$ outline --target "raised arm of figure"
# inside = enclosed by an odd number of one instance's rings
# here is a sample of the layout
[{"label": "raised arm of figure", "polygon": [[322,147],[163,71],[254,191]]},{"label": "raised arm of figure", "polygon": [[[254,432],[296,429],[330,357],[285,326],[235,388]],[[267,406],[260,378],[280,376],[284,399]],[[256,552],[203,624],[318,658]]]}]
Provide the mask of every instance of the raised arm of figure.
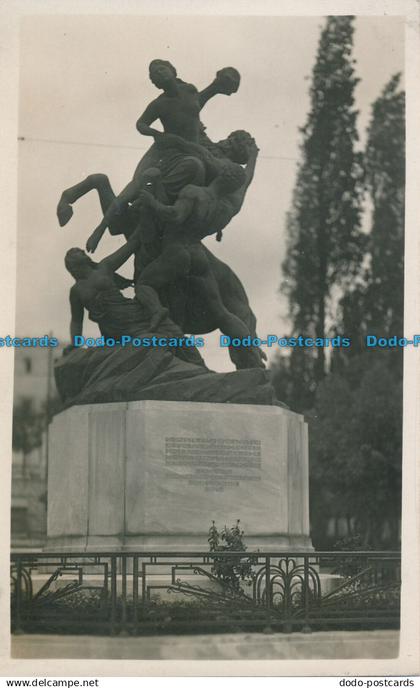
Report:
[{"label": "raised arm of figure", "polygon": [[202,109],[207,102],[214,96],[219,94],[218,86],[216,78],[209,85],[199,92],[199,97],[200,109]]},{"label": "raised arm of figure", "polygon": [[138,247],[140,243],[140,231],[138,228],[130,237],[124,245],[98,263],[98,266],[105,268],[111,272],[115,272],[119,267],[125,263]]},{"label": "raised arm of figure", "polygon": [[234,214],[236,215],[242,207],[246,193],[253,179],[259,150],[254,140],[250,146],[249,158],[245,170],[246,179],[240,188],[228,195],[229,200],[232,205]]},{"label": "raised arm of figure", "polygon": [[205,88],[199,93],[199,101],[201,109],[202,109],[209,99],[219,94],[230,95],[238,90],[240,81],[240,74],[235,68],[227,67],[218,71],[214,80]]}]

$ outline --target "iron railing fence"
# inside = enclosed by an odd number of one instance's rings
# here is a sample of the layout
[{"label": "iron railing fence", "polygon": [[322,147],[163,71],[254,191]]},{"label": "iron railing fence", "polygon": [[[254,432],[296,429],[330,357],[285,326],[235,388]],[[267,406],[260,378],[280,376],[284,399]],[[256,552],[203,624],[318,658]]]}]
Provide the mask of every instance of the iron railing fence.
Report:
[{"label": "iron railing fence", "polygon": [[185,552],[152,551],[38,552],[22,551],[11,554],[11,620],[13,633],[31,632],[136,634],[267,630],[287,632],[345,628],[394,628],[399,627],[401,568],[400,553],[372,551],[332,552]]}]

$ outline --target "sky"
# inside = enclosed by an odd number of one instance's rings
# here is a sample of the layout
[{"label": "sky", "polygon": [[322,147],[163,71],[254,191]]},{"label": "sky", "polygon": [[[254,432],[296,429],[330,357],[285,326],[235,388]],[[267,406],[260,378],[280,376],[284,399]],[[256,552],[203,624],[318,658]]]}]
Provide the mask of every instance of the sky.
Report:
[{"label": "sky", "polygon": [[[67,296],[73,280],[62,264],[66,250],[73,246],[84,247],[86,240],[101,219],[100,206],[95,191],[75,203],[73,219],[61,229],[54,213],[62,190],[94,172],[106,172],[116,193],[130,180],[134,169],[152,141],[136,132],[135,121],[158,92],[148,79],[148,63],[155,58],[169,59],[176,67],[180,77],[201,89],[211,82],[217,70],[224,66],[236,66],[242,77],[239,91],[230,97],[217,96],[207,104],[200,115],[212,140],[222,139],[235,129],[247,129],[255,138],[260,149],[255,176],[240,213],[225,230],[221,244],[210,236],[205,243],[218,257],[229,264],[242,281],[257,319],[259,336],[288,334],[287,303],[278,291],[285,248],[285,220],[295,180],[300,140],[299,127],[304,124],[309,108],[309,86],[320,33],[325,20],[321,17],[283,17],[79,16],[26,16],[21,24],[19,130],[18,193],[17,306],[16,333],[25,336],[41,336],[51,330],[59,339],[68,339],[70,315]],[[396,17],[358,17],[355,23],[354,54],[359,82],[355,93],[361,146],[364,142],[372,104],[392,75],[404,69],[403,19]],[[218,348],[218,334],[206,335],[206,345],[202,352],[208,366],[221,372],[233,369],[226,350]],[[98,260],[115,250],[122,240],[106,234],[93,258]],[[98,335],[97,326],[85,319],[85,332],[90,336]],[[131,277],[133,267],[128,263],[121,272]]]}]

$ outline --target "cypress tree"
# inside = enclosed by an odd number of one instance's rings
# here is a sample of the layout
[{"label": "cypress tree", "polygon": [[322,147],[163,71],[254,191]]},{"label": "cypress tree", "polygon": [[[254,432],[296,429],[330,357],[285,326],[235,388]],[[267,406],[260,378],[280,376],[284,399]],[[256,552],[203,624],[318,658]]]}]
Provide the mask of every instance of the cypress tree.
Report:
[{"label": "cypress tree", "polygon": [[[301,159],[291,207],[286,223],[288,237],[287,252],[283,267],[284,279],[282,289],[288,298],[293,333],[324,338],[329,330],[327,326],[337,287],[344,287],[352,282],[362,260],[365,238],[360,228],[362,182],[361,154],[355,150],[358,138],[356,127],[357,112],[354,106],[354,90],[357,83],[352,56],[353,17],[347,16],[328,17],[320,39],[310,92],[311,106],[306,124],[302,129]],[[326,372],[325,352],[323,346],[312,350],[292,353],[291,367],[296,370],[295,383],[299,389],[300,369],[304,370],[306,381],[309,374],[315,384],[322,380]],[[296,400],[309,403],[303,389],[294,394]]]}]

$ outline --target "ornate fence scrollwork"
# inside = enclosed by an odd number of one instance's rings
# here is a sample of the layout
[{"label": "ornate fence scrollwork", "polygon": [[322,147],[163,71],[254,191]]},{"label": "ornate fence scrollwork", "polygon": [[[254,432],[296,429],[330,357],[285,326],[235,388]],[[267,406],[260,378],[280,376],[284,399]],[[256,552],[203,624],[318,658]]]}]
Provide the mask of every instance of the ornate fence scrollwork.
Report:
[{"label": "ornate fence scrollwork", "polygon": [[[52,557],[46,558],[41,556],[27,560],[19,558],[11,562],[11,607],[12,629],[15,633],[21,633],[24,627],[31,627],[41,620],[48,628],[48,622],[53,625],[58,622],[58,614],[65,623],[66,612],[77,613],[77,608],[89,606],[93,608],[93,612],[99,612],[106,607],[108,592],[108,581],[107,564],[100,564],[90,556],[79,563],[67,563],[67,557],[62,557],[62,561],[51,561]],[[86,584],[84,580],[85,573],[93,564],[104,568],[103,584],[99,585],[90,582]],[[39,587],[35,588],[32,575],[35,571],[37,576]],[[91,602],[95,595],[97,604]],[[66,580],[72,575],[76,577],[71,580]]]},{"label": "ornate fence scrollwork", "polygon": [[[399,622],[400,573],[400,554],[395,552],[306,552],[232,553],[187,552],[31,553],[12,553],[11,572],[12,632],[98,632],[102,633],[193,632],[199,630],[249,630],[268,629],[289,632],[294,630],[307,631],[329,628],[376,628],[397,627]],[[247,574],[222,580],[217,574],[220,561],[225,556],[232,569]]]}]

